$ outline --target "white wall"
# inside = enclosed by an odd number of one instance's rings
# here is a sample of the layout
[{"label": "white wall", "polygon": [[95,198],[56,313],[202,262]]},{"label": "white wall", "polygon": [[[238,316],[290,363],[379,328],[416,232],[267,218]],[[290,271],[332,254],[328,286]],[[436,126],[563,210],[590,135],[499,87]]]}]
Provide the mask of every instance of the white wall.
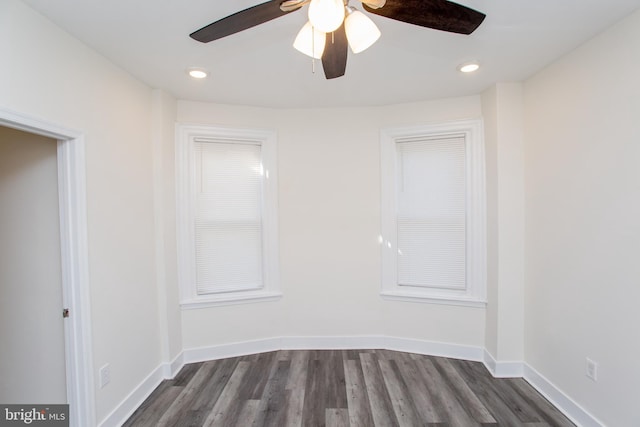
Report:
[{"label": "white wall", "polygon": [[[525,83],[526,115],[526,334],[526,362],[608,426],[639,426],[638,398],[640,341],[638,337],[640,289],[640,220],[640,82],[637,71],[640,67],[640,11],[555,63]],[[594,382],[585,377],[585,357],[599,362],[598,381]]]},{"label": "white wall", "polygon": [[379,128],[415,125],[481,116],[480,96],[394,106],[370,108],[290,110],[241,107],[178,101],[178,122],[276,129],[278,136],[280,240],[280,260],[283,297],[281,301],[183,311],[183,340],[186,349],[276,336],[352,336],[383,335],[482,347],[484,340],[484,309],[441,305],[385,301],[380,298],[380,251],[378,240],[380,229],[380,173]]},{"label": "white wall", "polygon": [[119,404],[161,361],[158,299],[156,287],[151,127],[151,90],[17,0],[3,0],[0,4],[0,107],[37,117],[84,133],[86,142],[88,233],[91,306],[93,334],[94,365],[96,369],[106,363],[111,364],[111,382],[105,389],[96,390],[97,416],[100,421]]},{"label": "white wall", "polygon": [[182,352],[182,336],[181,313],[179,303],[179,290],[177,282],[176,206],[175,177],[174,155],[166,153],[173,153],[175,149],[175,138],[176,100],[169,94],[156,88],[153,92],[152,107],[152,127],[155,213],[156,247],[156,266],[159,313],[158,323],[160,328],[163,361],[167,362],[172,361]]},{"label": "white wall", "polygon": [[482,93],[482,107],[484,119],[487,165],[487,292],[488,298],[486,322],[486,348],[493,358],[500,362],[515,361],[522,361],[524,356],[524,216],[524,186],[523,89],[521,83],[499,83]]},{"label": "white wall", "polygon": [[0,358],[0,403],[67,403],[66,390],[60,248],[60,236],[58,202],[56,141],[11,129],[0,127],[0,340],[2,347]]}]

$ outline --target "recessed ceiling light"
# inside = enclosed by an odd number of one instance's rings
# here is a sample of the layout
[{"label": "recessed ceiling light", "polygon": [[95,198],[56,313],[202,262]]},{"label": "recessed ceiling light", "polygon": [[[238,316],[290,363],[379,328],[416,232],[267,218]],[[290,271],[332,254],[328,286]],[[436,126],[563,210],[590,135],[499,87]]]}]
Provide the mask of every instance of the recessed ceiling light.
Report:
[{"label": "recessed ceiling light", "polygon": [[471,73],[477,71],[480,67],[480,65],[476,62],[470,62],[460,65],[458,68],[459,71],[463,73]]},{"label": "recessed ceiling light", "polygon": [[188,68],[188,73],[192,78],[199,79],[203,79],[207,77],[208,75],[207,71],[203,69],[199,68],[190,68],[189,70]]}]

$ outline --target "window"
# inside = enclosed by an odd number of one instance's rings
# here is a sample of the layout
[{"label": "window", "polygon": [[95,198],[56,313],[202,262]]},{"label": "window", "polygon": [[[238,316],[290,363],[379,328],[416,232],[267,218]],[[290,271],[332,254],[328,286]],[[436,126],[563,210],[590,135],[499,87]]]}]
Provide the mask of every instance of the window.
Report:
[{"label": "window", "polygon": [[382,296],[387,298],[472,305],[484,305],[486,282],[486,258],[484,150],[481,121],[465,121],[413,128],[389,129],[381,131],[382,203],[382,231],[380,239],[382,250]]},{"label": "window", "polygon": [[278,288],[276,140],[274,132],[185,125],[178,127],[176,158],[177,190],[177,213],[179,273],[182,307],[190,308],[276,298],[280,296]]}]

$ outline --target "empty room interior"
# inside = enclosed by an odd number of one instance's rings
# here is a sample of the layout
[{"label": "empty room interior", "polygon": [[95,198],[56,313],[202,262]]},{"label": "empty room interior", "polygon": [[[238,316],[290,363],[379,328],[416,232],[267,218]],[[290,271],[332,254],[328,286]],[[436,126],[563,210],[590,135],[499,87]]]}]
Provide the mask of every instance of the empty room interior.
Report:
[{"label": "empty room interior", "polygon": [[[316,355],[326,355],[354,390],[348,367],[381,372],[394,425],[415,425],[402,419],[402,393],[412,389],[409,379],[397,387],[385,382],[402,370],[401,362],[431,356],[437,372],[487,373],[486,379],[522,379],[576,426],[640,427],[640,335],[640,165],[640,0],[617,0],[608,2],[483,0],[404,2],[339,2],[345,25],[321,33],[322,54],[291,46],[307,27],[311,49],[317,49],[311,8],[322,0],[260,3],[256,0],[168,2],[4,0],[0,3],[0,218],[2,262],[2,341],[32,336],[44,343],[29,355],[16,344],[0,345],[0,404],[70,404],[71,426],[122,426],[158,386],[201,367],[213,371],[231,357],[248,363],[276,351],[289,375]],[[43,153],[47,176],[42,181],[14,182],[26,160],[7,161],[21,143]],[[226,17],[250,16],[267,7],[274,14],[245,29],[230,17],[231,33],[214,40],[198,40],[197,30]],[[327,406],[327,418],[301,425],[374,425],[376,407],[364,423],[346,400],[341,410]],[[379,39],[360,54],[348,25],[358,13],[377,25]],[[456,18],[438,5],[439,22],[412,21],[431,4],[451,6]],[[40,279],[46,288],[27,287],[42,298],[15,293]],[[58,327],[43,334],[34,317]],[[53,251],[40,255],[44,232]],[[48,213],[38,216],[49,225],[34,222],[46,198]],[[480,68],[467,74],[459,70],[473,61]],[[482,425],[502,425],[496,413]],[[361,384],[375,407],[374,389]],[[18,235],[12,221],[18,216],[24,221]],[[199,80],[188,75],[194,69],[207,75]],[[549,420],[525,423],[521,425],[555,425]],[[309,402],[298,401],[303,417]],[[18,309],[14,299],[34,310]]]}]

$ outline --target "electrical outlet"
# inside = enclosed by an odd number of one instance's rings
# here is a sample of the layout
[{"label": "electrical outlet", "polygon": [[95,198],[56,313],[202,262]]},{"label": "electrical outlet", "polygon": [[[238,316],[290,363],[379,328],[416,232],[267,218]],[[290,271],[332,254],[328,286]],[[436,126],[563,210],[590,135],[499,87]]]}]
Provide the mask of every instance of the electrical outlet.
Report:
[{"label": "electrical outlet", "polygon": [[108,385],[110,381],[110,364],[106,364],[100,368],[99,373],[99,386],[101,389]]},{"label": "electrical outlet", "polygon": [[586,360],[586,376],[592,380],[597,382],[597,377],[598,363],[588,358]]}]

